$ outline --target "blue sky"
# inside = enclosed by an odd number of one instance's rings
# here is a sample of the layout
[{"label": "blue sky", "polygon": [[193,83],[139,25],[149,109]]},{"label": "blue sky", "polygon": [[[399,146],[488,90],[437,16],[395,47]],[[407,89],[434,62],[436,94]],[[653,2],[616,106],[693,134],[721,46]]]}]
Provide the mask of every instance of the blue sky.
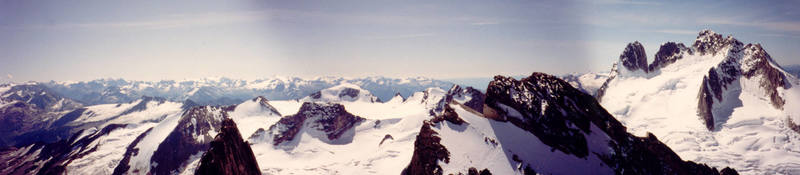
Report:
[{"label": "blue sky", "polygon": [[669,41],[691,43],[699,31],[707,28],[726,35],[731,35],[746,43],[762,43],[777,62],[784,65],[800,63],[800,1],[632,1],[626,0],[586,1],[350,1],[167,1],[0,1],[0,66],[1,82],[13,81],[86,80],[101,78],[121,78],[137,80],[183,79],[216,76],[250,79],[277,75],[306,77],[325,76],[379,76],[400,77],[423,76],[438,78],[490,77],[494,75],[519,75],[537,71],[558,74],[573,72],[607,71],[628,42],[639,40],[644,44],[650,60],[660,44]]}]

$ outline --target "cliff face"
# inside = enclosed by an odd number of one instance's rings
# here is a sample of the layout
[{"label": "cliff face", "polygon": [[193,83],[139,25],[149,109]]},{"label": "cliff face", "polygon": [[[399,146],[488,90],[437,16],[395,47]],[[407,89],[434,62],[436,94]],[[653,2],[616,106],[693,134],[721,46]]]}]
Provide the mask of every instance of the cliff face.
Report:
[{"label": "cliff face", "polygon": [[210,148],[203,156],[195,173],[199,175],[240,175],[261,174],[254,155],[248,143],[243,140],[233,120],[229,119],[224,119],[219,133],[210,144]]},{"label": "cliff face", "polygon": [[[508,77],[496,76],[487,89],[486,104],[490,111],[496,111],[500,117],[490,117],[491,119],[509,122],[535,135],[545,144],[556,150],[582,158],[589,156],[587,137],[591,134],[603,134],[609,137],[608,149],[612,153],[607,155],[598,154],[601,160],[618,174],[720,174],[717,169],[689,161],[683,161],[677,154],[651,134],[646,137],[637,137],[627,132],[627,128],[612,116],[591,96],[574,88],[564,81],[553,76],[541,73],[534,73],[529,77],[518,80]],[[595,125],[600,130],[591,130],[589,125]],[[519,115],[510,115],[509,111],[518,111]],[[487,114],[486,108],[483,115]]]}]

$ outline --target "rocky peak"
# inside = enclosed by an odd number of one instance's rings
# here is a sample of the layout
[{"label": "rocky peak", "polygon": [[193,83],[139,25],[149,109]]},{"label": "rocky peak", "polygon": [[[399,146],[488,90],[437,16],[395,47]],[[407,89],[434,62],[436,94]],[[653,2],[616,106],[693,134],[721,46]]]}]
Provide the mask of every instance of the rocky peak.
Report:
[{"label": "rocky peak", "polygon": [[741,67],[742,75],[746,78],[760,77],[759,82],[761,87],[767,91],[766,95],[770,96],[770,101],[775,108],[782,109],[785,102],[780,96],[776,88],[788,88],[788,85],[786,76],[778,65],[774,62],[769,54],[762,48],[760,44],[749,44],[745,46],[744,52],[744,56],[742,59]]},{"label": "rocky peak", "polygon": [[263,96],[259,96],[257,97],[256,97],[251,100],[252,102],[256,102],[264,109],[268,110],[274,114],[281,116],[281,115],[277,109],[275,108],[270,104],[268,99]]},{"label": "rocky peak", "polygon": [[414,142],[414,151],[410,163],[401,173],[403,175],[432,174],[440,175],[443,174],[443,168],[438,164],[439,160],[448,164],[450,160],[450,152],[440,143],[441,139],[438,133],[434,130],[432,128],[434,124],[430,121],[424,121],[419,133]]},{"label": "rocky peak", "polygon": [[195,174],[204,175],[204,174],[223,175],[244,175],[253,174],[251,175],[261,174],[255,157],[248,143],[243,140],[234,121],[230,119],[224,119],[222,122],[219,133],[210,144],[208,151],[203,154],[198,167],[195,172]]},{"label": "rocky peak", "polygon": [[668,42],[661,45],[655,56],[654,61],[648,66],[649,72],[655,71],[655,70],[675,62],[683,57],[682,52],[686,52],[690,54],[693,52],[690,50],[681,43]]},{"label": "rocky peak", "polygon": [[[304,127],[308,127],[324,133],[328,142],[339,139],[345,132],[352,128],[365,119],[354,115],[346,111],[343,105],[332,103],[324,103],[304,102],[297,114],[287,116],[282,118],[275,124],[270,127],[268,134],[272,136],[272,141],[274,145],[278,145],[284,142],[291,141],[300,131]],[[267,136],[262,131],[257,131],[253,137]]]},{"label": "rocky peak", "polygon": [[485,99],[485,94],[484,94],[478,90],[471,87],[462,88],[462,87],[458,85],[454,85],[447,93],[447,97],[444,99],[455,101],[468,107],[478,112],[482,112]]},{"label": "rocky peak", "polygon": [[644,48],[640,42],[636,41],[628,44],[623,52],[620,56],[619,60],[623,66],[627,69],[631,71],[641,70],[648,73],[648,66],[647,57]]},{"label": "rocky peak", "polygon": [[721,34],[718,34],[713,31],[709,30],[702,30],[699,34],[692,46],[695,51],[701,54],[710,54],[715,55],[720,52],[724,48],[730,46],[734,48],[740,48],[742,45],[742,43],[731,36],[723,38]]},{"label": "rocky peak", "polygon": [[230,106],[221,107],[201,106],[197,106],[191,108],[183,113],[179,120],[177,125],[158,146],[151,159],[151,164],[158,164],[150,168],[150,173],[157,174],[168,174],[179,169],[184,166],[183,163],[191,157],[201,151],[208,150],[209,144],[214,138],[219,129],[222,121],[228,117],[228,112],[234,108]]}]

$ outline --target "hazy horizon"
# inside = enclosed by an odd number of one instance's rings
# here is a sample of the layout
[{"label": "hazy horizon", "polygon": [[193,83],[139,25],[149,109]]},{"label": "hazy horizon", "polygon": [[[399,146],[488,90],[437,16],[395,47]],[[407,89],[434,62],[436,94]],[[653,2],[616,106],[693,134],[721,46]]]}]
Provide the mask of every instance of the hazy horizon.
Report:
[{"label": "hazy horizon", "polygon": [[732,35],[744,43],[761,43],[770,55],[781,65],[800,64],[800,14],[798,1],[731,1],[673,2],[618,0],[594,1],[545,1],[541,2],[427,1],[306,1],[302,2],[256,1],[217,3],[213,1],[138,1],[134,3],[122,1],[84,1],[70,2],[46,1],[0,1],[0,71],[0,82],[54,81],[85,81],[106,78],[149,81],[196,79],[207,77],[226,77],[236,79],[253,79],[277,76],[294,76],[304,78],[331,76],[356,77],[380,76],[398,78],[419,76],[444,80],[491,77],[495,75],[528,75],[533,71],[555,74],[608,71],[628,42],[637,41],[643,43],[650,62],[661,43],[675,41],[691,45],[700,29],[711,29],[726,36]]}]

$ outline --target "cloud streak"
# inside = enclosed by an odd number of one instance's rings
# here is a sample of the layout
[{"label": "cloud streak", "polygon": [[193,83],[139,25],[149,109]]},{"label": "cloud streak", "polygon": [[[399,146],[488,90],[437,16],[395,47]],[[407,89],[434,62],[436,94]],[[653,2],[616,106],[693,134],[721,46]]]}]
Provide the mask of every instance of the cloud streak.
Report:
[{"label": "cloud streak", "polygon": [[161,19],[151,19],[130,21],[114,22],[101,22],[79,23],[42,24],[23,25],[14,27],[5,27],[7,28],[30,29],[53,29],[58,30],[81,29],[95,30],[114,29],[163,29],[189,27],[203,26],[224,24],[250,22],[261,20],[265,20],[269,17],[265,11],[243,11],[245,12],[225,13],[210,13],[166,15]]},{"label": "cloud streak", "polygon": [[800,32],[800,21],[771,21],[767,22],[763,21],[752,20],[730,19],[718,18],[716,19],[707,19],[699,21],[700,23],[722,25],[726,25],[743,26],[760,28],[774,30],[783,31]]},{"label": "cloud streak", "polygon": [[392,35],[384,36],[368,37],[365,39],[374,40],[389,40],[406,39],[421,38],[434,36],[437,34],[433,33],[416,33],[414,34],[408,34]]},{"label": "cloud streak", "polygon": [[687,35],[697,35],[698,33],[698,31],[694,30],[690,30],[672,29],[666,29],[662,30],[657,30],[654,32],[661,33],[670,34]]}]

